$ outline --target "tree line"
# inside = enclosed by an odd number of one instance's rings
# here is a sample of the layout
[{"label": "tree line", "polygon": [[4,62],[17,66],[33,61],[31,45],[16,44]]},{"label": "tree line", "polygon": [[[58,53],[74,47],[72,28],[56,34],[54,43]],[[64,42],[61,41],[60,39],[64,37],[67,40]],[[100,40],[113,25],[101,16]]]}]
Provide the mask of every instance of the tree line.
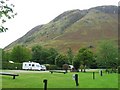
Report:
[{"label": "tree line", "polygon": [[58,67],[62,68],[62,67],[64,64],[73,65],[75,69],[76,70],[81,69],[81,71],[85,71],[86,68],[117,68],[118,64],[118,62],[120,62],[118,58],[118,48],[117,44],[113,43],[114,42],[110,42],[104,41],[106,42],[103,42],[97,47],[96,51],[93,51],[92,48],[86,47],[80,48],[77,53],[73,53],[72,49],[70,48],[69,47],[66,53],[62,54],[59,52],[54,48],[45,48],[39,45],[33,46],[31,49],[26,47],[22,45],[18,45],[14,47],[13,48],[11,51],[8,51],[2,50],[2,62],[7,62],[12,61],[17,63],[21,63],[27,61],[37,62],[41,64],[45,64],[56,65]]}]

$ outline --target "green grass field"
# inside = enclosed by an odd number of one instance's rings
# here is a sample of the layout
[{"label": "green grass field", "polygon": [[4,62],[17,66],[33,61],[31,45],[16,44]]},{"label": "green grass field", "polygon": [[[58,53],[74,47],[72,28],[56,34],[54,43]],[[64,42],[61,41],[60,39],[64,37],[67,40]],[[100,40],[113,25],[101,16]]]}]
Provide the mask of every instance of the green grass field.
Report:
[{"label": "green grass field", "polygon": [[[11,76],[2,76],[2,88],[43,88],[43,80],[46,79],[48,80],[48,88],[76,88],[75,83],[75,82],[72,77],[74,75],[72,74],[77,74],[75,73],[69,73],[65,74],[61,73],[52,73],[54,74],[48,73],[19,73],[19,76],[15,77],[17,78],[13,80]],[[118,88],[118,74],[109,74],[103,73],[103,76],[100,76],[99,73],[96,73],[95,76],[96,76],[94,80],[93,81],[92,74],[91,72],[82,73],[80,72],[78,73],[79,77],[79,87],[77,88]]]}]

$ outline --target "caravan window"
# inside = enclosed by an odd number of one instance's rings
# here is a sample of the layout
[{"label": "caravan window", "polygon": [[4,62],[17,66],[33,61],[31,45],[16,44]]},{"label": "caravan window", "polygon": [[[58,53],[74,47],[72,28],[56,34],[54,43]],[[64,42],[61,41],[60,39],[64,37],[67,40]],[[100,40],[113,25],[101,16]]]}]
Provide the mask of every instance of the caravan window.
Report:
[{"label": "caravan window", "polygon": [[33,63],[32,66],[35,66]]},{"label": "caravan window", "polygon": [[36,67],[39,67],[39,65],[36,65]]}]

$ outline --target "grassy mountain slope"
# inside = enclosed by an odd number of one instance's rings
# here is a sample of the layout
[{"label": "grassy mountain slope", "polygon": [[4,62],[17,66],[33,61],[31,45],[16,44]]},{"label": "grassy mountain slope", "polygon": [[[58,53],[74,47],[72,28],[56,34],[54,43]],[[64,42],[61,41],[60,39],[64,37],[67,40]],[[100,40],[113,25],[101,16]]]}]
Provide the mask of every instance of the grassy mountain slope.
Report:
[{"label": "grassy mountain slope", "polygon": [[75,51],[81,47],[83,46],[96,45],[97,45],[98,42],[102,40],[117,40],[118,29],[117,10],[118,6],[101,6],[97,7],[91,8],[87,10],[73,10],[67,11],[63,13],[48,23],[44,25],[36,26],[25,35],[9,45],[4,49],[9,49],[18,44],[25,45],[28,47],[32,47],[33,45],[38,44],[42,45],[46,47],[53,47],[63,51],[69,47],[70,47]]}]

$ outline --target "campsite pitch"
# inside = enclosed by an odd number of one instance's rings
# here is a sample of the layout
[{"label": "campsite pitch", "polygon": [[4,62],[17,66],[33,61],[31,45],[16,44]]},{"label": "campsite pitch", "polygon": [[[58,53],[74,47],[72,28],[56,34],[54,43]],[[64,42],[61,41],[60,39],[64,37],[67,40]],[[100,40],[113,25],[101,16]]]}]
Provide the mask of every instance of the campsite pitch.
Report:
[{"label": "campsite pitch", "polygon": [[[48,72],[43,73],[45,72],[39,73],[38,71],[34,71],[30,72],[29,71],[25,72],[18,72],[16,73],[20,75],[13,80],[11,77],[7,76],[2,76],[2,88],[42,88],[44,87],[43,80],[46,79],[48,80],[48,88],[76,88],[75,82],[73,78],[73,75],[76,74],[76,73],[74,73],[70,72],[66,74],[60,73],[56,73],[50,74],[52,73]],[[118,88],[118,74],[113,73],[111,74],[103,73],[103,76],[100,76],[99,73],[96,72],[95,75],[95,79],[93,79],[93,74],[92,72],[88,72],[84,73],[78,72],[80,73],[77,73],[78,74],[79,78],[79,84],[78,88]]]}]

